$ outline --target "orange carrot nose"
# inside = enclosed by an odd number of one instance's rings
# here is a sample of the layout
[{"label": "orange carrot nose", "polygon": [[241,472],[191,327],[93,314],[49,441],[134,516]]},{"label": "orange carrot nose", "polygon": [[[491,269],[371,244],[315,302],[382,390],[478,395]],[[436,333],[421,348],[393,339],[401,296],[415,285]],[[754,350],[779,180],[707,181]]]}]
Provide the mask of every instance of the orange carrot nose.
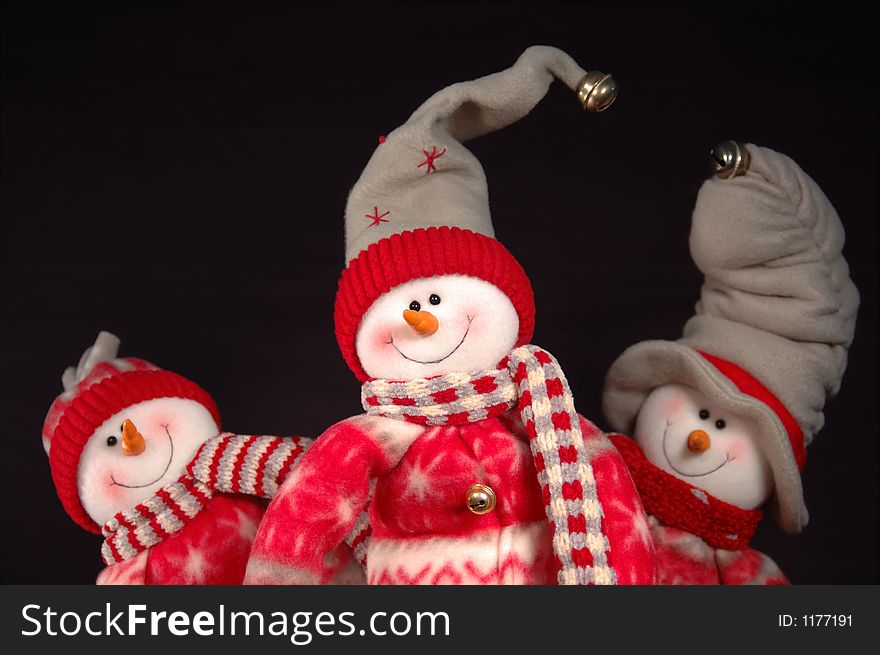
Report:
[{"label": "orange carrot nose", "polygon": [[702,430],[694,430],[688,435],[687,444],[689,450],[694,453],[701,453],[709,449],[711,444],[711,441],[708,434]]},{"label": "orange carrot nose", "polygon": [[403,318],[412,329],[420,336],[429,336],[435,333],[439,327],[439,321],[434,315],[427,311],[415,311],[407,309],[403,313]]},{"label": "orange carrot nose", "polygon": [[146,447],[144,438],[131,420],[125,419],[122,426],[122,450],[125,455],[138,455],[144,452]]}]

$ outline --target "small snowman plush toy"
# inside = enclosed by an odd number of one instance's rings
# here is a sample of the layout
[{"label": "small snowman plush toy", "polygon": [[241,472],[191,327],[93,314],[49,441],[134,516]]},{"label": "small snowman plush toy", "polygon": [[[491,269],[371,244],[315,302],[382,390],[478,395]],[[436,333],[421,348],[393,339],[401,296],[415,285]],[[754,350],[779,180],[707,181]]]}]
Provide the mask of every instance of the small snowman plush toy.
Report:
[{"label": "small snowman plush toy", "polygon": [[552,47],[529,48],[511,68],[487,77],[450,86],[431,97],[401,127],[382,139],[349,198],[346,213],[346,268],[341,277],[335,305],[336,334],[344,358],[361,383],[364,414],[339,422],[319,437],[271,503],[255,540],[245,582],[310,584],[321,579],[322,561],[357,524],[362,509],[367,508],[371,532],[366,551],[366,573],[370,584],[602,584],[654,582],[656,567],[645,514],[624,463],[603,433],[577,414],[564,374],[553,356],[530,344],[535,312],[531,285],[521,266],[494,236],[483,167],[461,142],[510,125],[527,114],[544,96],[555,77],[577,92],[586,108],[603,109],[613,97],[613,80],[599,73],[585,73],[568,55]]},{"label": "small snowman plush toy", "polygon": [[838,391],[852,340],[859,297],[842,254],[844,231],[836,212],[819,187],[790,158],[766,148],[725,141],[714,150],[717,172],[700,189],[693,214],[690,241],[691,254],[705,278],[695,316],[685,325],[683,338],[676,342],[646,341],[627,349],[612,366],[606,379],[604,410],[613,428],[633,436],[610,436],[629,466],[650,518],[662,584],[787,584],[787,578],[770,558],[748,546],[767,504],[782,529],[796,534],[808,520],[800,476],[806,457],[806,447],[823,425],[825,400]]},{"label": "small snowman plush toy", "polygon": [[107,567],[98,575],[98,584],[241,584],[251,544],[269,498],[312,440],[299,437],[240,436],[221,432],[218,406],[199,385],[141,359],[116,357],[120,341],[110,333],[100,332],[94,345],[84,352],[78,366],[66,369],[62,379],[64,391],[53,403],[44,422],[42,437],[58,495],[69,516],[86,530],[105,536],[101,553]]}]

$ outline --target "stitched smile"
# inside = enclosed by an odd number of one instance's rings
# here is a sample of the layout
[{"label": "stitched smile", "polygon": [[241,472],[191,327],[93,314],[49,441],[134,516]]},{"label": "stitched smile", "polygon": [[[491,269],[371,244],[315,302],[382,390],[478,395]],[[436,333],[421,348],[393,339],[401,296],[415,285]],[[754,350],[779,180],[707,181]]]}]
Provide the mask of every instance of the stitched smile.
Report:
[{"label": "stitched smile", "polygon": [[167,425],[163,426],[168,437],[171,449],[168,461],[162,473],[154,480],[145,484],[137,485],[130,485],[117,482],[111,473],[112,486],[114,485],[126,488],[141,488],[151,486],[163,478],[169,469],[173,458],[174,450],[173,440],[172,439]]},{"label": "stitched smile", "polygon": [[394,344],[392,335],[390,342],[400,355],[404,358],[410,361],[421,364],[432,364],[442,362],[456,352],[458,349],[464,342],[469,332],[470,326],[475,317],[468,316],[468,325],[459,343],[447,354],[439,359],[423,361],[412,358],[406,355]]},{"label": "stitched smile", "polygon": [[696,474],[688,474],[678,469],[672,462],[667,452],[667,433],[671,423],[667,421],[666,429],[664,431],[662,442],[662,448],[665,459],[671,468],[677,473],[685,477],[693,477],[691,478],[702,477],[711,474],[717,471],[735,458],[730,457],[729,453],[725,453],[725,459],[722,463],[708,471]]}]

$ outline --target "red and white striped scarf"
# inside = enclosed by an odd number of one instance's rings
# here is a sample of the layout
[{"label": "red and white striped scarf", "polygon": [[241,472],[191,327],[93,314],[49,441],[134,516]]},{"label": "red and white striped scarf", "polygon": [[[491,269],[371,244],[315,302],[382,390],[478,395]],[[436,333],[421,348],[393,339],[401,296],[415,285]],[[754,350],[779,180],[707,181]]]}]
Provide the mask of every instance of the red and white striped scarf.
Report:
[{"label": "red and white striped scarf", "polygon": [[553,532],[553,547],[557,568],[557,579],[560,584],[616,584],[616,573],[608,562],[609,542],[602,529],[603,510],[598,497],[592,468],[585,447],[571,392],[563,371],[553,356],[536,346],[528,345],[513,350],[494,370],[466,373],[455,373],[429,378],[406,381],[370,380],[362,386],[362,402],[367,413],[402,420],[427,426],[459,425],[501,415],[515,406],[526,429],[545,503],[545,510]]},{"label": "red and white striped scarf", "polygon": [[250,436],[222,433],[204,442],[188,465],[185,473],[176,481],[158,490],[153,496],[134,507],[118,513],[103,526],[102,531],[105,538],[101,551],[104,562],[110,565],[126,560],[151,547],[179,531],[204,509],[214,493],[234,493],[269,498],[274,496],[279,486],[313,440],[301,437]]}]

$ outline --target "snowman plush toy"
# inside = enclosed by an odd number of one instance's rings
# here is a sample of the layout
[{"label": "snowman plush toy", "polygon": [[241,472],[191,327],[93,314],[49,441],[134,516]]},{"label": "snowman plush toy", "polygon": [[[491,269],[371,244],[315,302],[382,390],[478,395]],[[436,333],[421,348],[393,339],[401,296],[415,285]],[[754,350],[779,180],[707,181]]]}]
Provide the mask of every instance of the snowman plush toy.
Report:
[{"label": "snowman plush toy", "polygon": [[509,125],[526,115],[544,96],[555,77],[577,92],[585,108],[602,109],[614,98],[613,80],[599,73],[586,73],[566,54],[549,46],[529,48],[511,68],[487,77],[450,86],[431,97],[401,127],[382,139],[349,198],[346,211],[346,268],[341,277],[335,305],[336,334],[344,359],[362,384],[364,414],[339,422],[319,437],[273,499],[254,542],[245,582],[310,584],[320,580],[323,560],[357,524],[362,509],[367,508],[370,526],[365,569],[370,584],[602,584],[654,582],[656,567],[645,514],[623,461],[604,435],[576,412],[568,384],[556,360],[542,349],[528,345],[535,324],[532,286],[520,265],[493,235],[484,170],[462,142]]},{"label": "snowman plush toy", "polygon": [[[217,405],[204,389],[184,377],[137,358],[117,358],[119,339],[103,331],[75,368],[70,366],[62,376],[64,391],[52,404],[41,432],[59,499],[72,519],[88,531],[103,534],[102,557],[107,566],[98,576],[98,584],[241,584],[250,548],[265,507],[264,499],[272,496],[312,439],[241,435],[221,432]],[[335,575],[347,565],[340,550],[330,568]]]},{"label": "snowman plush toy", "polygon": [[800,476],[810,440],[823,427],[825,400],[838,391],[852,340],[859,297],[842,254],[844,232],[838,215],[819,187],[790,158],[766,148],[726,141],[714,150],[717,172],[700,189],[693,214],[690,241],[691,256],[705,277],[695,316],[688,321],[680,341],[645,341],[627,349],[612,366],[605,381],[604,410],[613,428],[635,437],[611,436],[629,466],[650,518],[662,584],[787,584],[786,576],[769,557],[748,547],[766,504],[781,527],[792,534],[801,531],[808,519]]}]

